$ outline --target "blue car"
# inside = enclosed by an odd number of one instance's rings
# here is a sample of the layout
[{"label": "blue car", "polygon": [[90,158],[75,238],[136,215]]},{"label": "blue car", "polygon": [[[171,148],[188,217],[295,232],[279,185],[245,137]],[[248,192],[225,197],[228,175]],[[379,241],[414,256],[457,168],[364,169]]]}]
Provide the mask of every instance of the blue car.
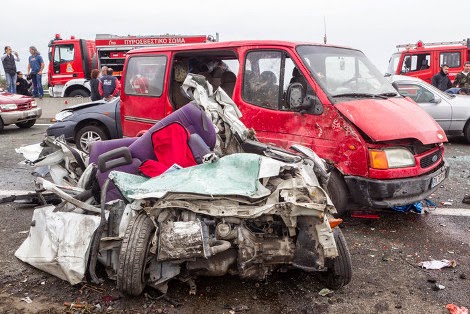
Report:
[{"label": "blue car", "polygon": [[120,98],[115,98],[110,101],[101,100],[74,105],[66,108],[57,113],[55,117],[56,122],[47,128],[46,132],[48,136],[52,136],[57,137],[63,135],[66,141],[76,144],[77,148],[85,152],[89,152],[90,144],[96,141],[113,139],[122,137],[122,129],[120,119]]}]

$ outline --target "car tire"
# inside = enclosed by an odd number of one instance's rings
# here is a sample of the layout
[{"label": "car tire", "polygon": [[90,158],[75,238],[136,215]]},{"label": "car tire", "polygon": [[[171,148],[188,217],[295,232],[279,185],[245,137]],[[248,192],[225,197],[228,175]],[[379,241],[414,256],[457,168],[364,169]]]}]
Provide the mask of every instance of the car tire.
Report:
[{"label": "car tire", "polygon": [[327,288],[331,289],[336,290],[348,284],[351,280],[352,276],[352,272],[351,257],[347,246],[346,241],[341,231],[338,227],[334,227],[333,232],[334,238],[338,252],[338,256],[334,259],[330,259],[325,262],[328,270],[323,275],[323,279]]},{"label": "car tire", "polygon": [[349,191],[343,178],[340,172],[335,169],[330,173],[330,177],[327,186],[328,194],[334,205],[338,213],[337,216],[341,217],[345,215],[348,211],[348,205],[350,202]]},{"label": "car tire", "polygon": [[463,131],[465,139],[468,142],[466,143],[470,143],[470,121],[468,121],[465,126]]},{"label": "car tire", "polygon": [[156,228],[152,221],[146,213],[140,213],[132,219],[126,229],[122,242],[119,257],[119,263],[117,271],[117,289],[129,295],[136,296],[141,294],[147,284],[148,278],[148,274],[146,274],[146,269],[148,265],[151,239]]},{"label": "car tire", "polygon": [[36,119],[32,119],[34,120],[29,120],[24,122],[20,122],[15,124],[17,127],[27,129],[25,128],[30,128],[36,123]]},{"label": "car tire", "polygon": [[92,143],[98,141],[102,141],[110,139],[106,132],[104,131],[102,127],[95,125],[88,125],[83,127],[76,132],[75,141],[77,148],[85,152],[89,153],[89,150]]},{"label": "car tire", "polygon": [[69,95],[69,97],[75,97],[79,98],[90,97],[90,93],[84,90],[80,89],[75,89],[77,90],[73,90]]},{"label": "car tire", "polygon": [[4,124],[2,119],[0,117],[0,132],[2,132],[4,128]]}]

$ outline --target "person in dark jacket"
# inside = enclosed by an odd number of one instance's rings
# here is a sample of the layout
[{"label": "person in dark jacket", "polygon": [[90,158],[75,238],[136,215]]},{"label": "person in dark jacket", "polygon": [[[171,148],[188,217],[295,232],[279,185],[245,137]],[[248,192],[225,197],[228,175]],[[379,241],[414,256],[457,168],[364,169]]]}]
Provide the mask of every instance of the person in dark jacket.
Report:
[{"label": "person in dark jacket", "polygon": [[1,58],[3,65],[5,73],[7,91],[11,93],[16,93],[16,88],[17,74],[16,63],[14,62],[19,62],[20,60],[17,52],[13,52],[10,46],[6,46],[4,55]]},{"label": "person in dark jacket", "polygon": [[32,96],[31,92],[29,90],[32,84],[32,83],[25,79],[23,74],[21,71],[17,71],[17,75],[16,88],[17,93],[22,95],[31,96]]},{"label": "person in dark jacket", "polygon": [[107,100],[111,100],[114,97],[118,96],[120,91],[120,83],[119,81],[116,77],[112,76],[113,72],[113,68],[108,68],[107,71],[107,75],[102,77],[100,81],[99,82],[99,92],[101,96]]},{"label": "person in dark jacket", "polygon": [[91,91],[91,100],[94,101],[102,99],[102,98],[99,91],[99,84],[100,80],[98,78],[100,74],[100,70],[96,69],[93,69],[91,73],[90,87]]},{"label": "person in dark jacket", "polygon": [[432,85],[441,90],[441,91],[445,91],[453,86],[448,76],[449,67],[445,64],[441,65],[441,70],[437,74],[432,77]]}]

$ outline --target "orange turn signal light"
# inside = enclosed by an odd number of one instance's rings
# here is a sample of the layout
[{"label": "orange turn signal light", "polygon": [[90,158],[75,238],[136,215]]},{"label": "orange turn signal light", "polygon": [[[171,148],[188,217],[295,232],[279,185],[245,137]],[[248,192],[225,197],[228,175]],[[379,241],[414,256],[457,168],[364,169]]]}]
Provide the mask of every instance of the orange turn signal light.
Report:
[{"label": "orange turn signal light", "polygon": [[388,169],[389,167],[387,158],[386,153],[382,150],[369,150],[370,162],[371,167],[375,169]]},{"label": "orange turn signal light", "polygon": [[339,218],[328,218],[328,220],[329,224],[332,229],[336,227],[343,222],[343,220]]}]

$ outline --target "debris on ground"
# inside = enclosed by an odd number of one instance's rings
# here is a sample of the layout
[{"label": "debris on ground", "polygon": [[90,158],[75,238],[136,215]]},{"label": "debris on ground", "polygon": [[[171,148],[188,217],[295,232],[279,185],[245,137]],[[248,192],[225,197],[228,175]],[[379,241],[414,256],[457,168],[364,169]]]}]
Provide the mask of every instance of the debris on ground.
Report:
[{"label": "debris on ground", "polygon": [[439,269],[449,267],[453,268],[456,267],[457,263],[455,260],[449,260],[445,259],[443,260],[436,260],[421,262],[417,265],[419,266],[426,269]]},{"label": "debris on ground", "polygon": [[238,305],[234,306],[228,305],[224,305],[224,309],[229,309],[234,312],[248,311],[250,308],[248,306],[244,305]]},{"label": "debris on ground", "polygon": [[20,300],[25,302],[29,304],[31,304],[33,301],[29,298],[31,297],[24,297],[26,298],[21,298]]},{"label": "debris on ground", "polygon": [[466,195],[466,197],[465,195],[462,201],[462,203],[469,204],[470,204],[470,195]]},{"label": "debris on ground", "polygon": [[323,289],[319,291],[319,295],[322,296],[326,296],[334,292],[334,291],[327,288],[323,288]]},{"label": "debris on ground", "polygon": [[437,283],[436,282],[433,288],[433,290],[437,291],[445,289],[445,286]]},{"label": "debris on ground", "polygon": [[460,307],[454,304],[447,304],[446,307],[449,311],[452,314],[467,314],[469,313],[468,309],[462,306],[463,307]]}]

